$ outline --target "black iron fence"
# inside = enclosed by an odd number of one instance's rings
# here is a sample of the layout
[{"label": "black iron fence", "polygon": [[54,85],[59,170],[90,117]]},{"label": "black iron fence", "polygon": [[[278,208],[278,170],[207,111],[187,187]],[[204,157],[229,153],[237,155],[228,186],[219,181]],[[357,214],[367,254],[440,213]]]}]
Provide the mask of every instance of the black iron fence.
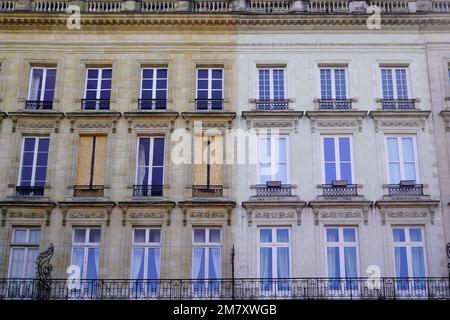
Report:
[{"label": "black iron fence", "polygon": [[382,102],[381,100],[383,109],[390,110],[395,110],[414,109],[415,107],[415,99],[395,99],[397,100],[391,99],[393,100],[387,99],[383,99]]},{"label": "black iron fence", "polygon": [[165,99],[139,99],[138,102],[138,109],[141,110],[165,110],[167,107],[167,100]]},{"label": "black iron fence", "polygon": [[223,186],[221,185],[193,185],[192,188],[192,196],[194,197],[211,198],[222,197],[223,195]]},{"label": "black iron fence", "polygon": [[222,99],[196,99],[195,102],[195,109],[198,110],[222,110],[224,106],[224,100]]},{"label": "black iron fence", "polygon": [[82,110],[109,110],[110,108],[110,99],[82,99],[81,102],[81,106]]},{"label": "black iron fence", "polygon": [[[51,281],[51,287],[48,294],[48,299],[59,300],[102,300],[161,299],[167,300],[222,299],[226,300],[241,299],[356,299],[360,300],[375,299],[445,299],[450,300],[450,291],[449,278],[430,278],[299,278],[267,279],[209,279],[135,280],[126,279],[122,280],[75,280],[55,279]],[[10,279],[0,279],[0,299],[37,299],[39,284],[37,279]]]},{"label": "black iron fence", "polygon": [[163,185],[134,185],[133,188],[133,196],[136,197],[161,196],[163,195]]},{"label": "black iron fence", "polygon": [[256,196],[263,197],[278,197],[291,196],[291,192],[292,186],[289,184],[281,184],[277,186],[272,186],[265,184],[261,184],[259,185],[255,185],[256,192]]},{"label": "black iron fence", "polygon": [[389,184],[388,187],[389,196],[422,196],[424,195],[423,190],[423,185],[421,184],[406,185],[396,184]]},{"label": "black iron fence", "polygon": [[32,100],[26,100],[25,105],[25,109],[28,110],[51,110],[53,106],[53,101]]},{"label": "black iron fence", "polygon": [[332,184],[324,184],[323,187],[323,196],[332,196],[336,197],[345,196],[356,196],[358,195],[357,190],[357,185],[355,184],[348,184],[341,186],[336,186]]},{"label": "black iron fence", "polygon": [[74,188],[74,197],[83,197],[90,198],[103,197],[104,195],[104,186],[102,185],[75,185]]},{"label": "black iron fence", "polygon": [[352,107],[352,100],[350,99],[339,99],[335,100],[329,99],[320,99],[319,102],[319,109],[322,110],[340,110],[351,109]]},{"label": "black iron fence", "polygon": [[274,100],[264,99],[258,99],[260,100],[255,100],[256,108],[256,110],[287,110],[289,105],[289,100],[285,99],[278,99]]},{"label": "black iron fence", "polygon": [[19,197],[43,197],[44,195],[44,186],[16,186],[16,196]]}]

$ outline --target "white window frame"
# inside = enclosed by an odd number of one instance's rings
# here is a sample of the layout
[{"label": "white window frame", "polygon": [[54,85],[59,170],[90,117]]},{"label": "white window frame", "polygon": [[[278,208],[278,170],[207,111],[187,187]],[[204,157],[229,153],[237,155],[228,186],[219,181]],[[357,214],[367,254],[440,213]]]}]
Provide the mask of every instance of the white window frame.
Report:
[{"label": "white window frame", "polygon": [[[360,259],[359,240],[358,227],[354,226],[334,226],[330,225],[325,227],[324,238],[325,248],[325,273],[327,277],[329,277],[328,262],[328,247],[339,247],[339,255],[340,273],[341,271],[340,277],[345,279],[345,264],[344,247],[356,247],[356,261],[357,265],[356,267],[357,273],[357,277],[361,276],[360,275]],[[328,242],[327,235],[327,229],[338,229],[339,241],[337,242]],[[355,232],[355,242],[344,242],[344,229],[353,229]]]},{"label": "white window frame", "polygon": [[400,166],[400,180],[405,180],[405,175],[403,155],[403,149],[402,138],[412,138],[413,143],[414,163],[415,167],[416,183],[420,183],[419,166],[417,148],[417,143],[415,135],[385,135],[385,139],[384,143],[385,147],[385,155],[386,155],[385,159],[388,183],[392,180],[390,179],[389,160],[388,148],[387,144],[388,138],[396,138],[397,140],[399,158]]},{"label": "white window frame", "polygon": [[[37,69],[42,69],[43,71],[43,78],[42,85],[40,89],[41,91],[41,95],[37,101],[44,101],[45,89],[47,77],[47,71],[50,70],[57,70],[57,68],[53,67],[32,67],[30,71],[29,84],[28,96],[28,100],[31,100],[31,89],[33,77],[33,71]],[[55,76],[55,85],[54,92],[56,89],[56,73]]]},{"label": "white window frame", "polygon": [[[111,80],[111,86],[110,91],[112,95],[112,71],[113,73],[112,67],[107,67],[97,68],[91,67],[93,68],[86,68],[85,84],[84,97],[86,99],[88,88],[87,90],[88,74],[90,70],[98,70],[97,82],[96,93],[96,99],[101,99],[100,97],[102,89],[101,86],[101,81],[104,80]],[[103,79],[103,71],[105,70],[111,70],[111,78],[107,78]]]},{"label": "white window frame", "polygon": [[166,101],[168,98],[169,94],[168,87],[169,71],[167,67],[141,67],[141,74],[139,88],[139,95],[140,99],[142,99],[143,87],[142,89],[143,77],[143,71],[146,70],[153,70],[152,85],[152,99],[156,99],[156,80],[158,79],[156,74],[157,70],[164,69],[166,70],[166,89],[165,87],[166,93]]},{"label": "white window frame", "polygon": [[[220,261],[219,265],[220,269],[220,278],[222,274],[222,260],[223,250],[222,246],[223,238],[223,229],[220,227],[204,227],[198,226],[200,227],[193,227],[192,232],[192,256],[191,271],[192,279],[196,279],[196,276],[194,274],[194,248],[202,248],[206,249],[213,248],[220,248]],[[205,230],[205,242],[195,242],[194,234],[195,230]],[[210,230],[220,230],[220,242],[209,242],[210,236]],[[205,250],[205,275],[204,279],[209,279],[209,250]]]},{"label": "white window frame", "polygon": [[[276,138],[284,138],[286,141],[286,156],[285,154],[286,160],[286,184],[290,183],[290,161],[289,155],[290,157],[289,148],[289,136],[287,135],[258,135],[258,148],[257,152],[258,156],[257,166],[257,183],[261,185],[261,163],[259,158],[260,152],[260,145],[261,147],[260,140],[262,138],[266,138],[270,139],[271,147],[271,152],[272,150],[272,146],[276,145],[275,144],[274,142]],[[271,160],[271,167],[276,163]]]},{"label": "white window frame", "polygon": [[[8,269],[8,277],[11,277],[12,267],[12,262],[13,253],[14,249],[24,249],[24,262],[22,268],[22,279],[25,274],[27,267],[27,261],[28,253],[29,249],[35,249],[39,250],[41,234],[41,229],[38,227],[15,227],[12,231],[12,237],[10,243],[10,251]],[[26,242],[14,242],[15,232],[18,230],[26,230]],[[38,244],[30,243],[30,236],[31,230],[37,230],[40,232],[39,237],[39,241]]]},{"label": "white window frame", "polygon": [[[100,251],[102,235],[102,231],[100,227],[75,227],[72,231],[72,239],[71,258],[71,262],[73,258],[73,252],[74,248],[81,248],[84,250],[83,257],[83,274],[80,274],[80,280],[86,279],[88,268],[87,269],[88,257],[88,248],[99,248],[99,264],[97,272],[99,275],[100,271],[100,264],[101,260],[100,257],[101,251]],[[86,230],[85,237],[85,242],[75,242],[75,230]],[[89,242],[89,239],[91,230],[100,230],[100,242]]]},{"label": "white window frame", "polygon": [[[152,186],[152,182],[153,178],[151,169],[154,167],[161,167],[163,168],[162,181],[162,185],[164,185],[165,181],[165,169],[166,159],[165,154],[166,144],[166,140],[164,136],[139,136],[137,140],[136,153],[136,161],[135,180],[134,180],[136,185],[138,181],[139,159],[139,149],[140,139],[142,138],[146,138],[150,139],[149,154],[149,176],[148,174],[149,180],[147,186]],[[153,166],[152,162],[153,158],[153,154],[154,140],[156,138],[160,138],[164,139],[164,153],[163,157],[164,161],[162,166]]]},{"label": "white window frame", "polygon": [[284,100],[287,100],[288,95],[287,90],[287,78],[286,74],[287,68],[285,67],[269,67],[259,66],[261,67],[257,67],[257,79],[256,83],[257,85],[256,90],[258,99],[261,100],[260,91],[260,84],[259,71],[262,70],[269,70],[269,98],[270,100],[274,100],[274,84],[273,71],[276,70],[283,70],[283,77],[284,89],[283,87],[284,95]]},{"label": "white window frame", "polygon": [[348,66],[341,66],[343,67],[336,66],[332,66],[328,67],[324,66],[319,66],[319,97],[323,96],[322,95],[321,76],[321,70],[331,70],[331,88],[332,100],[336,100],[336,89],[335,74],[334,70],[338,69],[339,70],[343,69],[344,70],[345,78],[345,85],[346,99],[350,99],[349,77]]},{"label": "white window frame", "polygon": [[341,176],[340,167],[340,157],[339,142],[339,138],[349,138],[350,146],[350,155],[351,167],[352,183],[355,183],[356,179],[355,180],[354,165],[353,136],[349,135],[321,135],[321,160],[322,164],[321,165],[323,171],[322,174],[322,178],[323,184],[326,184],[326,180],[325,165],[326,164],[325,157],[325,153],[324,138],[334,138],[335,156],[336,180],[341,180]]},{"label": "white window frame", "polygon": [[[412,257],[411,251],[411,247],[415,247],[420,246],[423,248],[424,264],[425,268],[425,276],[429,275],[428,274],[428,268],[427,261],[428,263],[427,254],[426,244],[425,237],[425,228],[420,225],[392,225],[391,228],[392,250],[394,274],[396,276],[395,254],[395,247],[405,247],[406,249],[407,260],[408,272],[408,277],[414,277],[412,273],[413,273]],[[421,234],[422,242],[410,242],[410,234],[409,229],[421,229]],[[403,229],[405,232],[405,242],[395,242],[393,232],[394,229]]]},{"label": "white window frame", "polygon": [[412,89],[411,87],[412,83],[410,79],[410,75],[409,66],[379,66],[380,91],[381,92],[380,96],[383,100],[384,99],[383,94],[383,86],[382,69],[388,69],[392,70],[392,81],[394,100],[398,100],[397,83],[396,74],[395,70],[398,69],[402,69],[406,70],[406,80],[408,96],[408,99],[412,99]]},{"label": "white window frame", "polygon": [[[289,251],[289,256],[288,254],[289,262],[289,273],[288,278],[292,278],[292,242],[291,227],[287,226],[259,226],[257,229],[257,238],[258,242],[257,249],[257,270],[258,278],[262,279],[261,278],[260,261],[260,248],[272,248],[272,276],[275,275],[272,279],[277,279],[278,272],[277,265],[277,248],[284,247],[288,247]],[[261,236],[260,229],[268,229],[272,231],[272,242],[261,242]],[[277,230],[282,230],[280,229],[288,230],[289,242],[277,242]],[[278,288],[273,288],[271,289],[279,291]]]},{"label": "white window frame", "polygon": [[[24,150],[25,139],[35,138],[35,143],[33,157],[32,175],[31,180],[30,186],[32,187],[35,186],[35,177],[37,165],[37,160],[39,141],[41,139],[49,139],[49,149],[47,153],[47,157],[49,155],[50,151],[50,138],[46,136],[23,136],[22,141],[21,152],[20,156],[19,171],[17,182],[17,186],[21,186],[22,166],[23,162]],[[47,170],[48,168],[48,157],[47,159]]]},{"label": "white window frame", "polygon": [[195,78],[196,76],[195,84],[196,88],[195,95],[196,99],[198,99],[198,89],[199,91],[198,84],[198,71],[201,70],[208,70],[208,98],[206,99],[212,99],[212,71],[215,70],[222,70],[222,99],[225,99],[225,90],[224,73],[224,68],[220,67],[216,68],[201,67],[197,67],[195,72],[196,72]]},{"label": "white window frame", "polygon": [[[148,279],[148,252],[150,248],[160,248],[159,261],[159,267],[161,271],[161,256],[162,240],[162,236],[163,236],[161,227],[143,227],[135,226],[132,230],[132,246],[130,267],[130,279],[132,279],[133,259],[133,252],[135,248],[144,248],[144,269],[143,280]],[[149,239],[149,234],[151,230],[156,230],[160,231],[160,237],[159,242],[151,242],[146,240]],[[135,242],[135,230],[145,230],[145,242]]]}]

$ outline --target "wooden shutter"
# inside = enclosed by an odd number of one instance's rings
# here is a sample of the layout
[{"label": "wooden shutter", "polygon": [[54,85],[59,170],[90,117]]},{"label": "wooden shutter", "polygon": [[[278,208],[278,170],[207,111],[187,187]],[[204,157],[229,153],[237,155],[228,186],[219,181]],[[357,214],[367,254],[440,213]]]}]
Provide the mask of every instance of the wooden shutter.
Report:
[{"label": "wooden shutter", "polygon": [[91,135],[87,136],[82,135],[80,138],[78,152],[77,162],[76,185],[104,185],[105,181],[106,148],[106,136],[102,135],[94,136]]}]

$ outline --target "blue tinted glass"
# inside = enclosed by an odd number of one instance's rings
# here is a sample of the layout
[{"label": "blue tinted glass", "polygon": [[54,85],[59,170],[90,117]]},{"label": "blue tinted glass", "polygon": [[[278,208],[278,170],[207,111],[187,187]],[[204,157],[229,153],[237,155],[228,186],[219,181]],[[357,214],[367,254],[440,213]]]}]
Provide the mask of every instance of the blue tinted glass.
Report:
[{"label": "blue tinted glass", "polygon": [[112,76],[112,69],[103,69],[102,72],[102,78],[105,79],[110,79]]},{"label": "blue tinted glass", "polygon": [[98,77],[98,69],[89,69],[88,72],[88,78],[91,79],[97,79]]},{"label": "blue tinted glass", "polygon": [[46,166],[47,164],[48,157],[48,153],[44,152],[40,153],[38,153],[37,158],[37,165],[40,166]]},{"label": "blue tinted glass", "polygon": [[421,228],[411,228],[409,229],[410,235],[410,241],[415,242],[422,242],[422,235]]},{"label": "blue tinted glass", "polygon": [[33,151],[34,153],[35,143],[35,138],[25,138],[24,143],[24,151]]},{"label": "blue tinted glass", "polygon": [[147,278],[150,279],[159,279],[160,259],[160,249],[158,248],[149,248],[148,251],[148,266],[147,270],[148,270]]},{"label": "blue tinted glass", "polygon": [[349,161],[351,160],[350,149],[350,139],[348,138],[339,138],[339,150],[340,160],[343,161]]},{"label": "blue tinted glass", "polygon": [[208,89],[208,81],[206,80],[198,80],[197,83],[197,88],[200,90],[204,90]]},{"label": "blue tinted glass", "polygon": [[152,185],[160,186],[163,185],[163,168],[161,167],[153,167],[152,170]]},{"label": "blue tinted glass", "polygon": [[398,145],[397,138],[388,138],[387,140],[388,156],[388,160],[394,162],[395,162],[399,161],[398,149]]},{"label": "blue tinted glass", "polygon": [[155,138],[154,141],[153,160],[153,165],[160,166],[162,166],[164,162],[164,138]]},{"label": "blue tinted glass", "polygon": [[327,237],[327,241],[330,242],[338,242],[339,240],[339,230],[336,228],[328,228],[326,229]]},{"label": "blue tinted glass", "polygon": [[166,89],[167,87],[167,80],[157,80],[156,84],[156,88],[159,89]]},{"label": "blue tinted glass", "polygon": [[270,229],[260,229],[260,242],[272,242],[272,230]]},{"label": "blue tinted glass", "polygon": [[394,228],[393,230],[393,234],[394,242],[405,242],[405,230],[402,228]]},{"label": "blue tinted glass", "polygon": [[393,87],[392,70],[390,69],[382,69],[381,72],[382,79],[382,83],[383,99],[390,100],[394,99]]},{"label": "blue tinted glass", "polygon": [[260,277],[263,278],[271,278],[273,277],[272,264],[272,248],[260,248]]},{"label": "blue tinted glass", "polygon": [[[167,91],[165,90],[157,90],[156,93],[156,99],[166,99],[167,95]],[[159,105],[155,106],[158,107],[158,106]]]},{"label": "blue tinted glass", "polygon": [[28,167],[28,166],[26,167],[22,167],[21,176],[21,185],[26,185],[23,183],[27,182],[31,183],[32,171],[32,167]]},{"label": "blue tinted glass", "polygon": [[277,277],[280,278],[289,278],[289,248],[285,247],[277,248]]},{"label": "blue tinted glass", "polygon": [[351,164],[349,163],[341,163],[340,166],[340,173],[341,177],[340,178],[341,180],[345,180],[350,184],[352,183]]},{"label": "blue tinted glass", "polygon": [[140,138],[139,141],[139,156],[138,161],[140,166],[148,166],[149,164],[149,158],[150,142],[150,138]]},{"label": "blue tinted glass", "polygon": [[148,99],[148,100],[152,99],[152,91],[150,90],[143,90],[142,92],[141,99]]},{"label": "blue tinted glass", "polygon": [[324,138],[324,155],[325,161],[335,161],[335,153],[334,142],[334,138]]},{"label": "blue tinted glass", "polygon": [[99,249],[97,248],[89,248],[88,251],[88,256],[87,271],[86,278],[89,279],[97,279],[98,277],[99,256]]},{"label": "blue tinted glass", "polygon": [[331,70],[329,69],[321,69],[320,72],[321,95],[321,99],[328,100],[332,99],[332,94],[331,75]]},{"label": "blue tinted glass", "polygon": [[411,254],[413,273],[413,277],[426,277],[425,266],[424,252],[423,247],[412,247],[411,250]]},{"label": "blue tinted glass", "polygon": [[408,99],[408,89],[407,84],[406,69],[397,69],[395,70],[396,76],[397,94],[397,98],[400,99]]},{"label": "blue tinted glass", "polygon": [[326,163],[325,166],[325,183],[328,184],[332,183],[333,180],[336,180],[336,168],[335,163]]},{"label": "blue tinted glass", "polygon": [[45,182],[46,176],[46,166],[38,166],[36,167],[35,176],[35,181]]},{"label": "blue tinted glass", "polygon": [[133,248],[132,267],[132,279],[143,279],[144,277],[144,248]]},{"label": "blue tinted glass", "polygon": [[96,79],[94,80],[88,80],[87,83],[87,89],[90,90],[96,90],[97,88],[97,81]]},{"label": "blue tinted glass", "polygon": [[221,90],[222,88],[222,81],[220,80],[212,80],[212,89]]},{"label": "blue tinted glass", "polygon": [[336,97],[334,97],[338,100],[346,99],[346,86],[345,69],[335,69],[335,91]]},{"label": "blue tinted glass", "polygon": [[410,162],[414,162],[414,156],[413,139],[411,138],[404,138],[402,139],[403,149],[403,155],[404,161]]},{"label": "blue tinted glass", "polygon": [[356,234],[355,229],[351,228],[344,228],[343,231],[344,241],[347,242],[356,242]]},{"label": "blue tinted glass", "polygon": [[213,71],[212,69],[212,79],[222,79],[222,72],[223,74],[222,70],[218,69],[214,69]]},{"label": "blue tinted glass", "polygon": [[332,278],[337,278],[341,276],[340,268],[339,255],[339,248],[337,247],[328,247],[327,250],[327,256],[328,272],[328,276]]},{"label": "blue tinted glass", "polygon": [[259,70],[259,99],[264,100],[269,100],[270,98],[270,71],[268,70]]},{"label": "blue tinted glass", "polygon": [[345,276],[348,278],[353,278],[358,276],[357,267],[357,254],[356,247],[344,247],[344,256],[345,262],[344,260],[345,266]]},{"label": "blue tinted glass", "polygon": [[111,80],[102,80],[101,83],[101,89],[105,90],[106,89],[111,89]]},{"label": "blue tinted glass", "polygon": [[167,69],[157,69],[157,78],[167,78]]},{"label": "blue tinted glass", "polygon": [[38,152],[48,152],[49,143],[49,139],[44,138],[40,138],[42,139],[39,139]]},{"label": "blue tinted glass", "polygon": [[277,242],[289,242],[289,230],[287,229],[278,229],[276,230],[277,238]]},{"label": "blue tinted glass", "polygon": [[153,69],[143,69],[142,73],[142,77],[145,78],[153,78]]},{"label": "blue tinted glass", "polygon": [[22,164],[24,166],[29,166],[33,165],[34,157],[34,152],[25,152],[23,153]]},{"label": "blue tinted glass", "polygon": [[55,87],[56,74],[56,70],[47,70],[47,75],[45,89],[48,90],[53,90]]},{"label": "blue tinted glass", "polygon": [[208,77],[208,70],[206,69],[198,69],[198,78],[207,79]]},{"label": "blue tinted glass", "polygon": [[110,99],[111,91],[109,90],[101,90],[100,95],[100,99],[105,99],[109,100]]},{"label": "blue tinted glass", "polygon": [[395,247],[394,250],[395,256],[396,276],[399,277],[408,277],[407,255],[406,251],[406,247]]},{"label": "blue tinted glass", "polygon": [[97,94],[96,91],[94,91],[88,90],[86,93],[86,99],[96,99]]}]

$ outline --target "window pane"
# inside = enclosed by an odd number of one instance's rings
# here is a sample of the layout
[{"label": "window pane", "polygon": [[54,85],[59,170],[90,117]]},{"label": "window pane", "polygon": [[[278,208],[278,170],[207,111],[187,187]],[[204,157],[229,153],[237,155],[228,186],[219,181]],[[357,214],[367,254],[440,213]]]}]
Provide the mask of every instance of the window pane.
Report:
[{"label": "window pane", "polygon": [[406,247],[396,247],[394,248],[395,258],[396,276],[399,277],[408,277],[407,255],[406,251]]},{"label": "window pane", "polygon": [[331,70],[329,69],[321,69],[320,71],[320,75],[321,95],[321,99],[326,100],[328,100],[332,99],[332,95],[331,76]]},{"label": "window pane", "polygon": [[282,248],[277,248],[277,277],[280,278],[289,278],[289,248],[285,247],[280,247]]},{"label": "window pane", "polygon": [[405,179],[408,180],[416,180],[415,165],[412,163],[405,163],[404,165],[405,175]]},{"label": "window pane", "polygon": [[90,248],[88,249],[88,253],[87,270],[86,279],[98,279],[99,256],[99,249],[97,248]]},{"label": "window pane", "polygon": [[422,233],[420,228],[411,228],[409,229],[410,237],[410,241],[415,242],[422,242]]},{"label": "window pane", "polygon": [[100,241],[100,236],[101,232],[100,229],[90,229],[89,240],[90,243],[99,243]]},{"label": "window pane", "polygon": [[40,230],[38,229],[33,229],[31,230],[30,231],[30,241],[28,241],[32,244],[39,244],[40,240]]},{"label": "window pane", "polygon": [[335,163],[326,163],[325,166],[325,183],[327,184],[331,184],[333,180],[336,180],[336,168]]},{"label": "window pane", "polygon": [[334,142],[334,138],[324,138],[324,157],[325,161],[335,161],[335,153]]},{"label": "window pane", "polygon": [[196,279],[204,279],[205,277],[205,248],[194,248],[193,267],[193,278]]},{"label": "window pane", "polygon": [[23,267],[25,255],[25,249],[23,248],[14,248],[12,249],[11,262],[10,277],[13,278],[21,278],[24,276],[23,273]]},{"label": "window pane", "polygon": [[341,173],[340,171],[341,176],[340,179],[342,180],[346,180],[348,184],[352,183],[351,165],[350,163],[341,163],[340,166]]},{"label": "window pane", "polygon": [[26,235],[27,231],[24,229],[16,229],[14,232],[14,243],[23,243],[27,242]]},{"label": "window pane", "polygon": [[132,267],[131,275],[132,279],[143,279],[144,277],[144,248],[133,248],[132,253],[132,264],[131,269]]},{"label": "window pane", "polygon": [[260,242],[272,242],[272,229],[260,229]]},{"label": "window pane", "polygon": [[153,243],[157,243],[160,242],[161,236],[161,230],[157,229],[150,229],[149,234],[149,242]]},{"label": "window pane", "polygon": [[289,230],[287,229],[278,229],[276,230],[277,236],[277,242],[289,242]]},{"label": "window pane", "polygon": [[414,162],[414,156],[413,139],[411,138],[404,138],[402,139],[403,149],[403,155],[404,161],[413,162]]},{"label": "window pane", "polygon": [[356,234],[355,229],[351,228],[344,228],[343,231],[344,241],[347,242],[356,242]]},{"label": "window pane", "polygon": [[339,149],[340,161],[351,161],[350,146],[350,139],[348,138],[339,138]]},{"label": "window pane", "polygon": [[394,242],[405,242],[405,230],[403,229],[398,228],[394,228],[393,231],[393,236]]},{"label": "window pane", "polygon": [[397,98],[400,99],[408,99],[407,76],[406,78],[406,69],[396,69],[396,74],[397,94]]},{"label": "window pane", "polygon": [[281,163],[285,163],[287,162],[286,157],[287,150],[286,147],[286,138],[277,138],[275,141],[275,142],[278,147],[277,149],[278,153],[278,162]]},{"label": "window pane", "polygon": [[29,248],[27,252],[27,259],[26,264],[27,262],[25,273],[24,277],[28,278],[35,278],[37,269],[36,268],[36,261],[39,254],[39,250],[36,248]]},{"label": "window pane", "polygon": [[346,99],[346,86],[345,69],[335,69],[335,95],[336,93],[335,99],[339,100]]},{"label": "window pane", "polygon": [[328,247],[327,250],[327,255],[328,275],[329,277],[336,278],[341,276],[339,258],[339,248],[337,247]]},{"label": "window pane", "polygon": [[112,69],[103,69],[102,72],[102,78],[104,79],[108,79],[112,78]]},{"label": "window pane", "polygon": [[274,180],[277,181],[281,181],[281,183],[286,184],[287,182],[287,165],[285,164],[276,164],[274,165],[275,173]]},{"label": "window pane", "polygon": [[164,163],[164,138],[155,138],[154,141],[153,160],[153,165],[160,166],[162,166]]},{"label": "window pane", "polygon": [[336,228],[328,228],[326,229],[327,235],[327,242],[338,242],[339,240],[339,230]]},{"label": "window pane", "polygon": [[388,160],[392,162],[396,162],[399,161],[398,148],[398,143],[397,138],[388,138],[387,140],[388,156]]},{"label": "window pane", "polygon": [[382,79],[382,83],[383,99],[390,100],[394,99],[393,87],[392,70],[390,69],[382,69],[381,72]]},{"label": "window pane", "polygon": [[411,248],[413,275],[413,277],[424,277],[426,276],[425,267],[424,254],[423,247],[413,247]]},{"label": "window pane", "polygon": [[34,152],[35,144],[35,138],[25,138],[24,141],[24,151]]},{"label": "window pane", "polygon": [[135,229],[134,232],[134,242],[137,243],[143,243],[147,240],[145,238],[146,236],[146,230],[144,229]]},{"label": "window pane", "polygon": [[88,78],[91,79],[96,78],[94,79],[98,78],[98,71],[100,70],[96,69],[89,69],[88,72]]},{"label": "window pane", "polygon": [[209,263],[208,278],[212,279],[216,279],[220,278],[221,274],[221,268],[220,263],[221,259],[220,252],[220,248],[209,248]]},{"label": "window pane", "polygon": [[194,242],[205,242],[206,240],[205,229],[194,229]]},{"label": "window pane", "polygon": [[259,70],[259,99],[264,100],[269,100],[270,98],[270,71],[268,70]]},{"label": "window pane", "polygon": [[80,270],[80,277],[83,277],[84,270],[83,266],[85,265],[83,264],[84,258],[84,248],[74,248],[73,247],[71,264],[74,265],[78,266]]},{"label": "window pane", "polygon": [[271,278],[273,277],[272,264],[272,248],[260,248],[260,278]]},{"label": "window pane", "polygon": [[395,184],[399,183],[401,179],[400,172],[400,165],[397,163],[390,163],[389,166],[389,183],[394,184]]},{"label": "window pane", "polygon": [[220,242],[221,230],[219,229],[210,229],[209,232],[209,242],[221,243]]},{"label": "window pane", "polygon": [[147,278],[150,279],[159,279],[160,273],[160,249],[158,248],[149,248],[148,251],[148,266],[147,270],[148,270]]},{"label": "window pane", "polygon": [[86,229],[75,229],[74,232],[74,242],[81,242],[81,243],[86,241]]},{"label": "window pane", "polygon": [[357,252],[356,247],[344,247],[344,251],[345,269],[345,276],[348,277],[356,277],[358,276],[357,265]]}]

